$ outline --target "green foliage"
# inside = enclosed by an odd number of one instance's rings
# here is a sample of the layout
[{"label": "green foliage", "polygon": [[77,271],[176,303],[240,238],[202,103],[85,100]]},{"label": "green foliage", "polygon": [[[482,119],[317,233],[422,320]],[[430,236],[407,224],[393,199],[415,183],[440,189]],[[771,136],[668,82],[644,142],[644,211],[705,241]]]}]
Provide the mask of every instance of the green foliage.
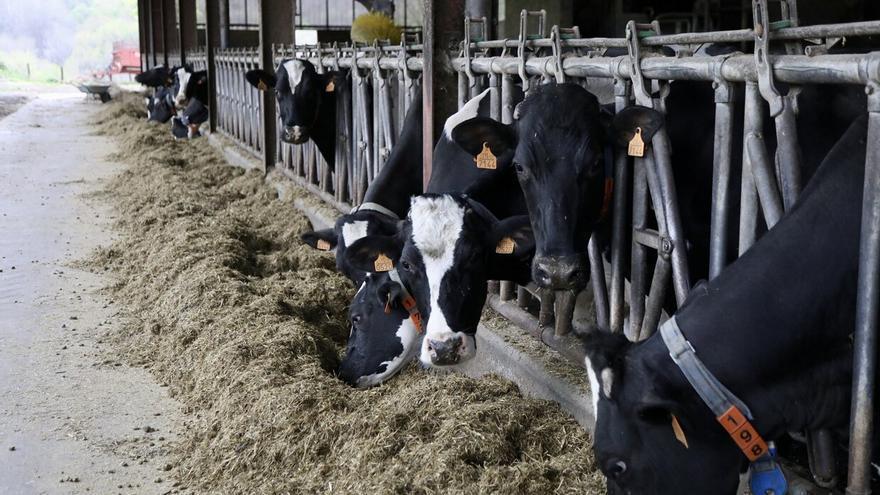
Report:
[{"label": "green foliage", "polygon": [[374,40],[388,40],[393,44],[399,44],[401,37],[401,29],[395,25],[393,20],[384,14],[377,12],[371,12],[359,16],[353,21],[351,29],[351,36],[353,41],[364,43],[373,43]]}]

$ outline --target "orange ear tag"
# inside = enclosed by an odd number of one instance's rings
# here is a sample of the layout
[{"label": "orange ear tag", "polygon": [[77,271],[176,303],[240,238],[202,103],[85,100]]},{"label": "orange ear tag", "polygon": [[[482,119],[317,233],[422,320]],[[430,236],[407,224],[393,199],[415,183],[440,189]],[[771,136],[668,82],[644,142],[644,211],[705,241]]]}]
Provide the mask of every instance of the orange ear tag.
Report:
[{"label": "orange ear tag", "polygon": [[325,88],[325,92],[326,92],[330,93],[335,91],[335,82],[331,79],[328,83]]},{"label": "orange ear tag", "polygon": [[487,142],[484,141],[482,151],[474,158],[477,168],[482,169],[486,169],[495,170],[497,167],[497,158],[492,152],[489,147]]},{"label": "orange ear tag", "polygon": [[503,237],[497,244],[495,250],[496,254],[513,254],[516,244],[514,240],[510,237]]},{"label": "orange ear tag", "polygon": [[632,139],[629,141],[628,150],[628,155],[635,157],[644,157],[644,152],[645,146],[642,137],[642,130],[640,127],[636,127],[636,132]]},{"label": "orange ear tag", "polygon": [[677,440],[687,449],[689,447],[686,436],[675,415],[673,414],[671,417],[671,423],[673,431]]},{"label": "orange ear tag", "polygon": [[318,239],[316,243],[316,249],[323,251],[328,251],[332,248],[329,242],[323,239]]},{"label": "orange ear tag", "polygon": [[381,252],[377,257],[374,263],[374,267],[376,272],[387,272],[393,269],[393,261]]},{"label": "orange ear tag", "polygon": [[258,83],[257,88],[261,91],[265,91],[269,88],[268,87],[264,81],[260,80]]}]

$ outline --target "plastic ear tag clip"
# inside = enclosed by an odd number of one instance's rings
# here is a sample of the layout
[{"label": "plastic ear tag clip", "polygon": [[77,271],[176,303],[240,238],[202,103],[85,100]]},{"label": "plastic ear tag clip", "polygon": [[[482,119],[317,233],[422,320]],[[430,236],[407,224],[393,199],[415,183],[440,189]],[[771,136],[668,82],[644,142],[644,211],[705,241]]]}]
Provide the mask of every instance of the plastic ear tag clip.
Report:
[{"label": "plastic ear tag clip", "polygon": [[389,292],[387,296],[387,299],[386,304],[384,308],[384,313],[386,314],[390,314],[392,310],[392,296],[390,292]]},{"label": "plastic ear tag clip", "polygon": [[323,239],[318,239],[316,243],[316,249],[323,251],[328,251],[332,248],[329,242]]},{"label": "plastic ear tag clip", "polygon": [[752,462],[749,467],[749,487],[752,494],[757,495],[787,495],[788,485],[783,472],[779,464],[776,460],[776,452],[775,447],[771,441],[768,453],[756,461]]},{"label": "plastic ear tag clip", "polygon": [[673,413],[671,416],[671,425],[676,439],[687,449],[689,447],[686,436],[676,416]]},{"label": "plastic ear tag clip", "polygon": [[330,93],[335,91],[335,81],[331,79],[325,87],[325,92],[326,92]]},{"label": "plastic ear tag clip", "polygon": [[384,253],[380,253],[377,257],[374,263],[374,267],[376,272],[387,272],[393,269],[393,263],[391,259],[387,257]]},{"label": "plastic ear tag clip", "polygon": [[636,127],[636,132],[632,139],[629,141],[628,148],[628,155],[634,157],[643,157],[644,155],[645,144],[642,138],[642,130],[640,127]]},{"label": "plastic ear tag clip", "polygon": [[496,254],[511,254],[514,252],[516,244],[514,240],[510,237],[505,237],[498,241],[495,250]]},{"label": "plastic ear tag clip", "polygon": [[494,155],[489,147],[487,142],[484,142],[482,146],[482,151],[474,158],[477,168],[495,170],[497,167],[497,157]]},{"label": "plastic ear tag clip", "polygon": [[258,83],[257,88],[261,91],[265,91],[269,88],[268,87],[264,81],[260,80]]}]

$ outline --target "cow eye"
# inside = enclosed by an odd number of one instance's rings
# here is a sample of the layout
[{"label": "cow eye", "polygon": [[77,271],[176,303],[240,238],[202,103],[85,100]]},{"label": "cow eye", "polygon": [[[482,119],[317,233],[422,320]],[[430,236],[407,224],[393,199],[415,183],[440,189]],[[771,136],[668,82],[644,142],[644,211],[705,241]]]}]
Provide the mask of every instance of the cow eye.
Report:
[{"label": "cow eye", "polygon": [[412,267],[410,263],[409,262],[405,260],[401,260],[401,267],[405,270],[409,272],[412,271]]},{"label": "cow eye", "polygon": [[518,174],[522,174],[526,171],[520,163],[514,160],[513,165],[515,169]]},{"label": "cow eye", "polygon": [[351,321],[353,325],[357,325],[358,324],[362,321],[362,317],[360,314],[356,314],[351,317]]}]

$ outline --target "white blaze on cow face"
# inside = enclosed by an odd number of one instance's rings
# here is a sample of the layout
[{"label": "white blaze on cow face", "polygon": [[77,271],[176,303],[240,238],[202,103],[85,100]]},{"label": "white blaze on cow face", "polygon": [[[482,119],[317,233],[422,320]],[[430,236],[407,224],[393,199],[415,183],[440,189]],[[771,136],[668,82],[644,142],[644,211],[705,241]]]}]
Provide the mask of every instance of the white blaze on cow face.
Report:
[{"label": "white blaze on cow face", "polygon": [[598,406],[600,389],[599,382],[590,360],[589,357],[585,357],[584,360],[588,376],[590,387],[592,404],[594,415],[594,425],[598,420]]},{"label": "white blaze on cow face", "polygon": [[444,126],[444,132],[447,137],[451,137],[453,129],[463,122],[469,120],[478,116],[480,105],[482,101],[489,93],[491,89],[487,89],[467,102],[454,114],[447,119]]},{"label": "white blaze on cow face", "polygon": [[185,92],[191,75],[185,68],[179,68],[177,71],[177,76],[179,83],[179,87],[177,95],[175,100],[178,105],[182,105],[186,100]]},{"label": "white blaze on cow face", "polygon": [[369,222],[365,220],[358,220],[360,221],[347,222],[342,225],[342,235],[345,246],[351,246],[356,241],[364,237],[366,237],[368,228]]},{"label": "white blaze on cow face", "polygon": [[358,378],[357,382],[357,386],[361,388],[371,387],[381,383],[396,373],[413,358],[414,354],[419,350],[418,340],[420,336],[418,331],[410,318],[405,318],[398,329],[395,334],[400,340],[403,350],[401,354],[388,361],[382,362],[386,367],[384,371]]},{"label": "white blaze on cow face", "polygon": [[295,94],[296,88],[301,81],[305,69],[305,65],[301,60],[293,59],[284,63],[283,66],[288,75],[288,78],[291,94]]},{"label": "white blaze on cow face", "polygon": [[461,234],[464,221],[465,209],[449,196],[417,197],[412,200],[410,212],[412,227],[412,239],[415,246],[421,254],[428,286],[430,311],[426,327],[426,334],[421,347],[420,360],[427,365],[431,365],[430,353],[428,349],[428,340],[445,341],[459,337],[462,343],[459,353],[460,361],[467,360],[474,355],[476,348],[474,336],[452,330],[447,322],[447,318],[439,304],[439,294],[443,290],[442,282],[447,272],[453,265],[455,248]]}]

